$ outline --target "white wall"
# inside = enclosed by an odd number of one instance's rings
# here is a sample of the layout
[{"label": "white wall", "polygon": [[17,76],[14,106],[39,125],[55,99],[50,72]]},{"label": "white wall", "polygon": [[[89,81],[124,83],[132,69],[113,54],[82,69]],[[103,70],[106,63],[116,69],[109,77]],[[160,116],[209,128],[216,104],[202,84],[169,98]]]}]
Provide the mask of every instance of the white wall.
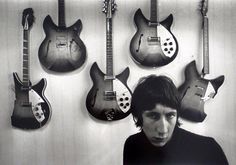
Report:
[{"label": "white wall", "polygon": [[[47,14],[51,15],[55,23],[57,23],[57,0],[0,0],[0,86],[0,164],[7,165],[32,165],[61,165],[66,164],[95,165],[121,165],[124,140],[130,135],[138,131],[134,125],[131,115],[122,120],[113,122],[104,122],[96,120],[88,114],[85,105],[86,96],[92,85],[89,73],[92,64],[95,60],[101,69],[105,72],[105,15],[101,12],[102,0],[66,0],[66,22],[68,26],[80,18],[83,24],[83,29],[80,36],[87,48],[88,58],[83,68],[68,74],[56,75],[45,72],[40,65],[37,52],[40,45],[45,36],[42,26],[43,21]],[[220,75],[225,75],[226,79],[215,98],[205,103],[205,110],[207,117],[204,122],[197,124],[183,121],[183,128],[203,135],[212,136],[219,142],[225,152],[230,164],[236,164],[235,152],[236,148],[236,113],[235,109],[236,83],[235,69],[236,61],[234,47],[236,35],[236,0],[209,0],[209,10],[208,14],[209,22],[210,62],[210,73],[207,78],[214,78]],[[114,72],[118,75],[127,65],[131,71],[128,81],[129,87],[133,90],[140,77],[151,74],[164,74],[172,78],[177,86],[184,82],[184,68],[191,60],[196,60],[199,71],[202,67],[201,17],[199,9],[200,0],[160,0],[160,15],[161,21],[171,13],[175,16],[172,29],[179,43],[179,53],[175,60],[169,65],[154,69],[143,69],[136,65],[130,57],[129,46],[130,41],[136,29],[133,23],[133,14],[139,7],[149,19],[149,0],[117,0],[118,9],[115,14],[113,21]],[[30,45],[31,65],[31,79],[34,84],[44,77],[48,83],[45,94],[52,106],[52,118],[48,125],[39,130],[31,131],[24,131],[12,127],[10,121],[13,108],[14,97],[12,72],[16,71],[22,77],[22,35],[21,16],[23,9],[32,7],[35,13],[36,21],[30,33],[31,41]]]}]

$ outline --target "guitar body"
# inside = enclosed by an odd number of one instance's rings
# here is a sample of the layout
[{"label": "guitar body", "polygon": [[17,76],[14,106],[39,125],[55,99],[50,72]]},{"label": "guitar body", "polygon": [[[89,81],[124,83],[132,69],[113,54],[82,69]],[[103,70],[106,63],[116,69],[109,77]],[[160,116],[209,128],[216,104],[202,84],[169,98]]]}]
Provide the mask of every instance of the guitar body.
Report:
[{"label": "guitar body", "polygon": [[[86,102],[86,106],[90,114],[98,119],[107,121],[116,120],[122,119],[129,115],[130,111],[129,112],[130,107],[131,93],[130,89],[127,86],[127,81],[129,74],[129,69],[127,68],[121,73],[120,74],[116,76],[115,80],[104,80],[104,78],[105,74],[100,70],[96,62],[92,65],[90,72],[90,75],[93,82],[93,86],[89,92],[87,96]],[[116,94],[109,93],[109,91],[113,91],[114,89],[115,93]]]},{"label": "guitar body", "polygon": [[11,122],[13,126],[18,128],[25,129],[36,129],[41,127],[45,125],[49,120],[51,115],[51,111],[49,102],[47,100],[44,95],[44,91],[46,87],[46,79],[41,79],[36,85],[32,86],[30,90],[26,89],[24,89],[24,87],[17,74],[18,73],[13,73],[14,80],[15,86],[15,94],[16,100],[15,100],[13,113],[11,117]]},{"label": "guitar body", "polygon": [[224,76],[220,76],[216,78],[211,80],[208,80],[200,77],[202,76],[198,73],[195,61],[193,61],[187,65],[185,69],[185,81],[178,89],[180,93],[181,99],[182,97],[181,104],[181,111],[180,116],[186,119],[196,122],[201,122],[205,119],[206,115],[204,111],[204,105],[205,101],[209,99],[214,97],[217,93],[219,87],[223,84],[224,80]]},{"label": "guitar body", "polygon": [[[157,67],[165,65],[173,61],[176,56],[178,52],[178,44],[176,39],[174,35],[171,33],[170,28],[173,21],[173,17],[171,13],[164,21],[162,21],[158,26],[157,23],[153,23],[146,19],[143,14],[141,10],[142,9],[138,9],[135,14],[134,17],[134,21],[136,25],[137,29],[137,30],[131,41],[130,45],[130,49],[131,55],[135,62],[143,66],[150,67]],[[157,38],[157,34],[158,32],[158,36]]]},{"label": "guitar body", "polygon": [[82,66],[84,63],[86,59],[86,48],[83,42],[79,37],[82,28],[82,24],[80,20],[79,20],[73,25],[69,27],[65,28],[59,27],[54,24],[50,16],[48,15],[45,19],[43,25],[44,30],[46,35],[46,37],[40,46],[39,51],[39,59],[41,63],[46,69],[57,72],[65,72],[72,71]]}]

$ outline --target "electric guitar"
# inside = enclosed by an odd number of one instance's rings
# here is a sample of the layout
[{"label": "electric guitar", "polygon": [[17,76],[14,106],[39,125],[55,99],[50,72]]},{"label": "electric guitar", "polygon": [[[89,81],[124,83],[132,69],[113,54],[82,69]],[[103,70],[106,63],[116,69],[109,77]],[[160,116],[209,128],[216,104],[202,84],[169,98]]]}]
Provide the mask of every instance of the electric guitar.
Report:
[{"label": "electric guitar", "polygon": [[116,5],[114,0],[104,0],[104,6],[103,11],[106,15],[106,65],[107,63],[106,70],[106,74],[103,73],[99,68],[95,61],[90,70],[90,75],[93,82],[93,86],[89,92],[87,96],[86,102],[86,106],[90,114],[96,118],[102,120],[107,121],[118,120],[124,118],[129,115],[130,111],[131,93],[130,89],[127,86],[127,79],[129,75],[129,71],[128,67],[121,73],[115,77],[113,74],[113,64],[112,41],[112,16],[116,9]]},{"label": "electric guitar", "polygon": [[182,99],[181,104],[181,111],[180,116],[191,121],[197,122],[201,122],[205,119],[206,115],[204,111],[204,103],[211,98],[215,98],[214,97],[217,93],[219,87],[223,84],[224,80],[224,76],[223,75],[211,80],[208,80],[204,78],[205,74],[209,74],[209,46],[208,37],[209,39],[208,32],[208,19],[206,14],[208,9],[208,0],[204,0],[202,3],[201,14],[202,12],[203,24],[203,64],[204,66],[201,74],[198,73],[195,60],[191,62],[186,66],[185,71],[185,77],[186,79],[184,83],[178,89],[180,93]]},{"label": "electric guitar", "polygon": [[150,20],[146,19],[140,9],[137,10],[134,16],[134,20],[137,30],[131,41],[130,46],[131,57],[136,63],[146,67],[158,67],[166,65],[173,61],[177,55],[178,51],[178,45],[177,41],[175,37],[172,33],[170,29],[173,21],[173,17],[171,13],[165,20],[159,22],[158,4],[158,0],[151,0]]},{"label": "electric guitar", "polygon": [[46,36],[39,48],[38,54],[40,62],[44,68],[56,72],[65,72],[72,71],[81,67],[84,63],[86,59],[86,48],[83,42],[80,38],[79,35],[82,29],[82,23],[80,19],[73,25],[69,27],[66,27],[65,20],[65,9],[64,0],[58,0],[58,18],[59,26],[55,25],[49,15],[44,19],[43,26]]},{"label": "electric guitar", "polygon": [[23,27],[23,77],[22,82],[15,71],[13,75],[15,86],[15,96],[14,109],[12,114],[11,119],[12,126],[23,129],[36,129],[41,127],[45,125],[49,121],[51,114],[50,104],[45,97],[44,93],[46,86],[46,79],[42,79],[36,84],[32,86],[30,80],[29,63],[30,65],[29,58],[30,60],[29,51],[29,33],[31,28],[34,21],[33,11],[32,8],[28,8],[23,11],[22,23]]}]

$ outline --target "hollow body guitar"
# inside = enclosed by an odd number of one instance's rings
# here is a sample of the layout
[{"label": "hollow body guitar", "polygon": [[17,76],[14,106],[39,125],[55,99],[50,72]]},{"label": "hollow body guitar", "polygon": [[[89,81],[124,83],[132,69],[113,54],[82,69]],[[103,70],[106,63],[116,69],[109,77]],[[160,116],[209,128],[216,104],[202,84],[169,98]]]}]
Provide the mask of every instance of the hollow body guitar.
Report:
[{"label": "hollow body guitar", "polygon": [[202,7],[201,9],[203,21],[203,67],[202,74],[199,74],[197,70],[196,63],[195,61],[190,62],[186,67],[185,70],[185,81],[178,89],[180,93],[181,99],[182,97],[181,104],[181,111],[180,116],[188,120],[196,122],[201,122],[205,119],[206,115],[204,111],[204,105],[206,101],[210,99],[215,97],[220,86],[223,84],[224,80],[224,76],[222,75],[214,79],[208,80],[210,79],[205,79],[204,76],[209,73],[209,44],[208,39],[209,41],[208,30],[208,19],[206,15],[207,11],[208,4],[207,0],[202,1]]},{"label": "hollow body guitar", "polygon": [[23,33],[23,77],[22,82],[17,73],[13,73],[14,82],[15,86],[15,98],[14,107],[11,119],[12,126],[23,129],[36,129],[41,127],[45,125],[49,121],[51,114],[51,110],[50,105],[44,94],[46,86],[46,79],[41,79],[37,84],[32,86],[29,77],[29,48],[28,50],[29,44],[29,31],[34,21],[33,10],[30,8],[23,10],[22,24],[24,28]]},{"label": "hollow body guitar", "polygon": [[101,120],[108,120],[106,121],[117,120],[122,119],[129,115],[131,92],[127,86],[127,81],[129,74],[129,69],[127,68],[121,73],[114,78],[108,79],[104,79],[105,75],[99,68],[96,62],[92,65],[90,72],[90,75],[93,82],[93,86],[89,92],[87,96],[86,102],[86,106],[91,115]]},{"label": "hollow body guitar", "polygon": [[178,51],[178,45],[177,41],[175,37],[172,33],[170,29],[173,21],[173,17],[171,13],[165,20],[159,22],[157,10],[156,5],[157,7],[157,0],[151,0],[151,16],[150,20],[146,19],[140,9],[137,10],[134,16],[134,22],[137,28],[137,30],[131,41],[130,46],[130,50],[132,59],[138,64],[148,67],[157,67],[165,65],[169,63],[174,60],[177,55]]},{"label": "hollow body guitar", "polygon": [[106,44],[107,49],[106,56],[107,63],[106,70],[106,74],[103,73],[99,68],[96,62],[91,66],[90,75],[93,82],[93,86],[89,92],[86,99],[86,106],[90,114],[96,118],[102,120],[106,121],[110,121],[122,119],[129,115],[130,113],[131,92],[127,85],[127,81],[129,74],[129,69],[127,68],[121,73],[115,77],[113,74],[113,65],[112,42],[112,15],[115,10],[116,5],[113,0],[105,0],[104,10],[103,10],[106,15],[106,23],[107,27]]},{"label": "hollow body guitar", "polygon": [[84,63],[86,59],[86,48],[83,42],[80,38],[79,35],[82,29],[82,23],[80,19],[76,23],[69,27],[66,27],[65,22],[64,4],[64,0],[58,0],[59,8],[58,10],[59,14],[59,26],[55,25],[49,15],[46,17],[43,23],[43,26],[46,36],[39,48],[39,58],[40,62],[46,69],[57,72],[65,72],[72,71],[76,69],[81,67]]}]

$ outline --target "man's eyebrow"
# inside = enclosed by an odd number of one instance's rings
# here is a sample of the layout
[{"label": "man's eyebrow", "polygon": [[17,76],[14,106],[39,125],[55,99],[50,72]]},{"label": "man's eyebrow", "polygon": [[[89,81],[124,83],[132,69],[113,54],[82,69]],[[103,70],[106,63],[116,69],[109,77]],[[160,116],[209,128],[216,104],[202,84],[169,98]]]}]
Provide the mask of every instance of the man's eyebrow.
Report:
[{"label": "man's eyebrow", "polygon": [[147,114],[161,114],[158,112],[150,111],[146,111]]},{"label": "man's eyebrow", "polygon": [[177,111],[170,111],[166,112],[166,114],[173,113],[177,113]]}]

